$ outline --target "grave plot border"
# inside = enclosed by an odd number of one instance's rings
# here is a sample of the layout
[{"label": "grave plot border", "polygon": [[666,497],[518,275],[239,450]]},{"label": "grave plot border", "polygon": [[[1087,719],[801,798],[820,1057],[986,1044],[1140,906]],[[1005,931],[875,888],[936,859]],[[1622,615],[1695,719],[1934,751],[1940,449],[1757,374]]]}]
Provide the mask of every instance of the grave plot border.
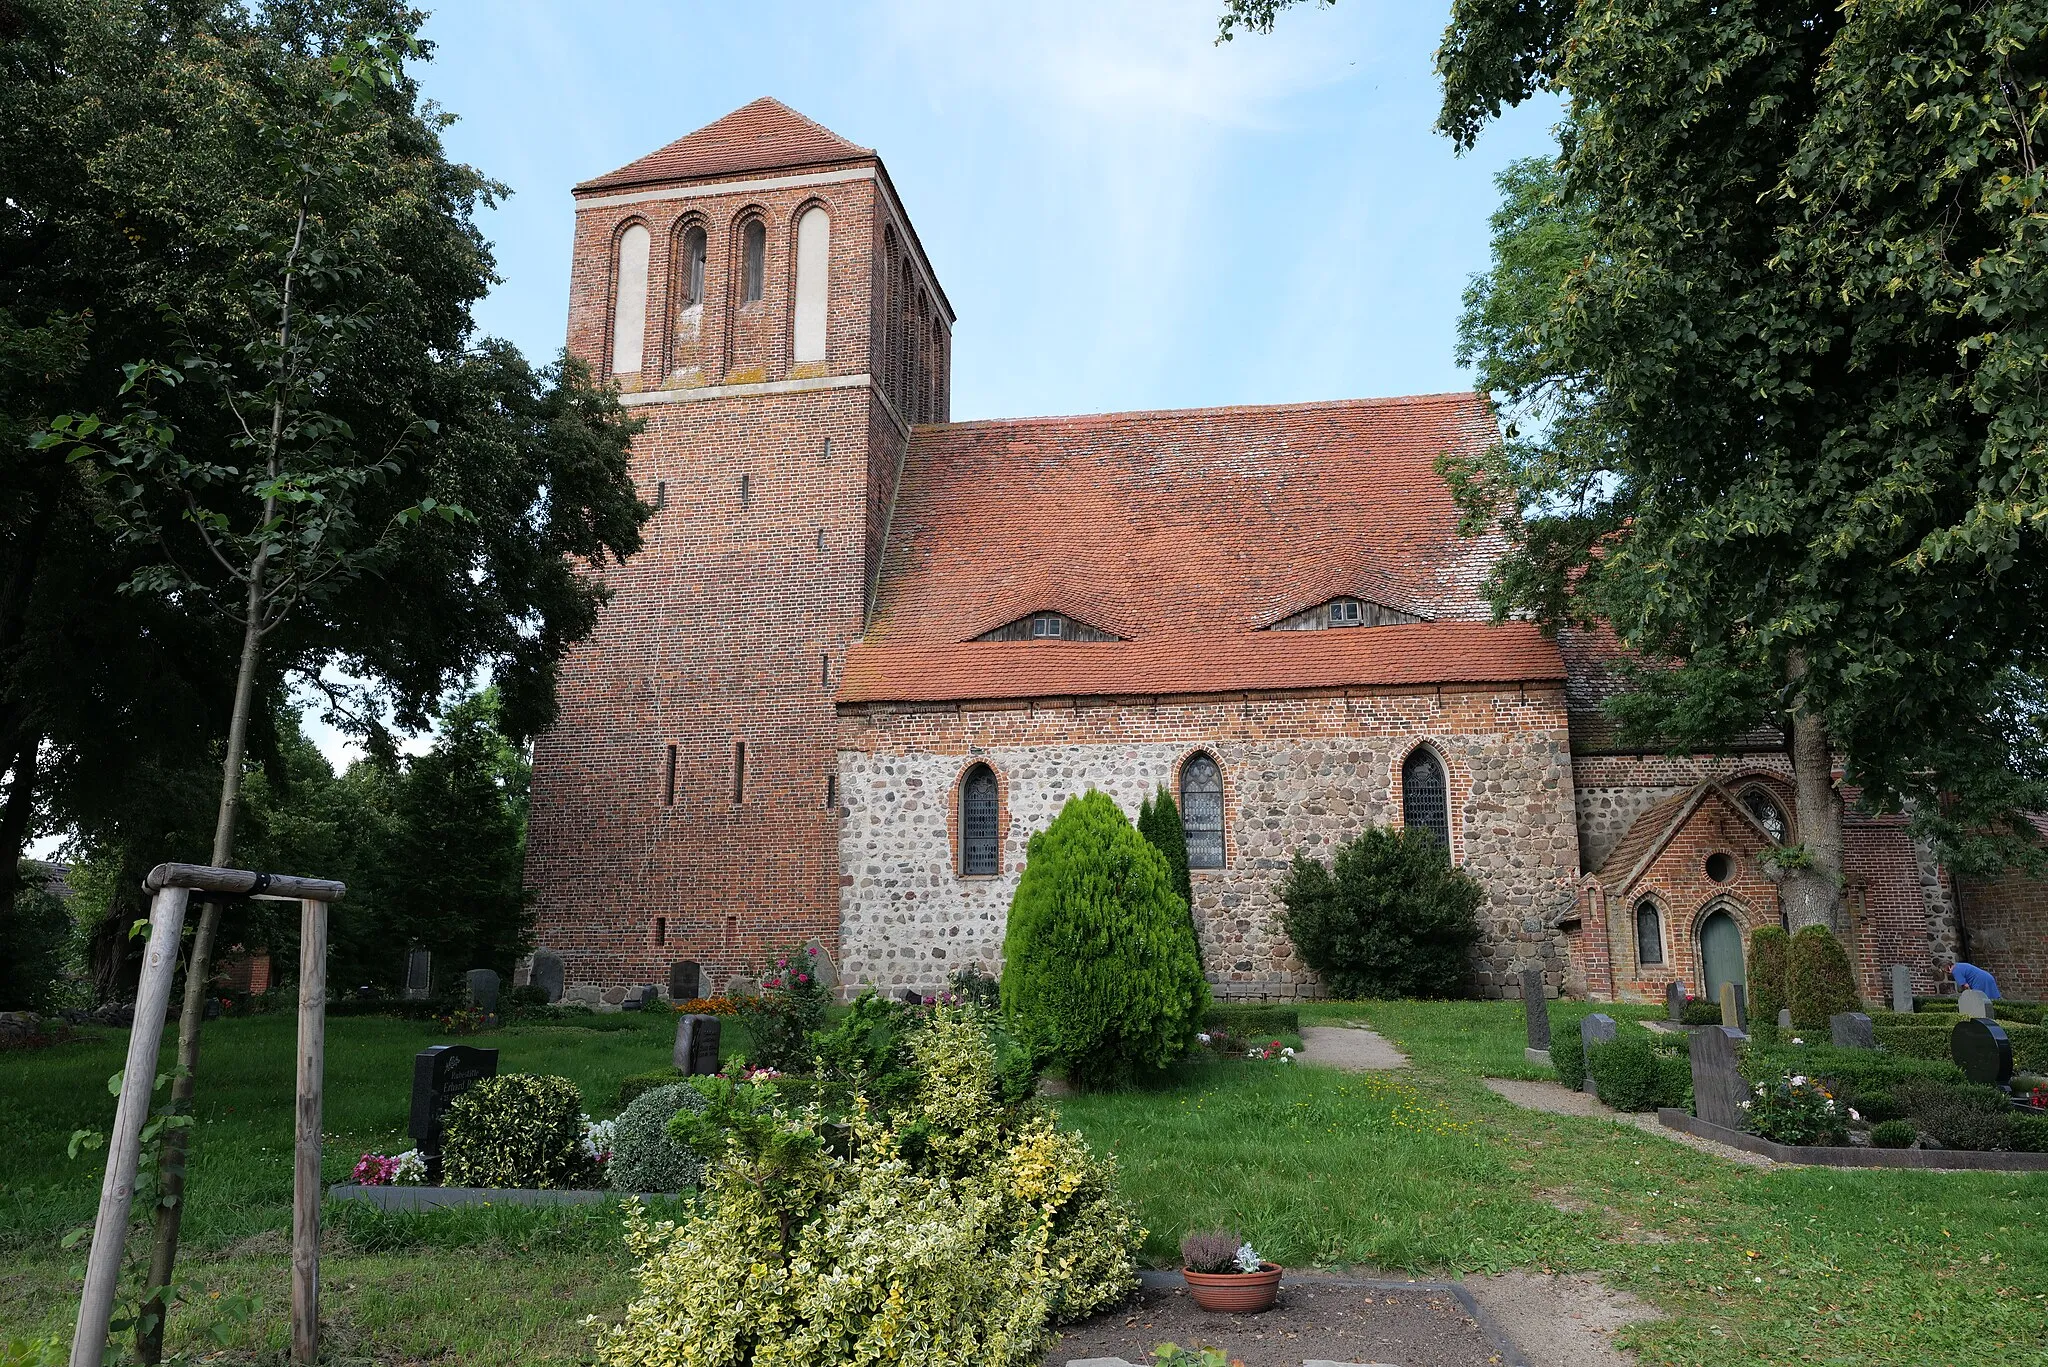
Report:
[{"label": "grave plot border", "polygon": [[[1280,1289],[1284,1296],[1289,1285],[1397,1292],[1437,1293],[1450,1295],[1473,1320],[1498,1355],[1501,1367],[1532,1367],[1531,1361],[1462,1283],[1437,1281],[1404,1281],[1349,1278],[1288,1269]],[[1184,1288],[1185,1283],[1178,1269],[1139,1269],[1138,1276],[1142,1287],[1147,1290],[1171,1290]]]},{"label": "grave plot border", "polygon": [[2048,1153],[1947,1149],[1889,1149],[1855,1146],[1802,1146],[1781,1144],[1747,1132],[1732,1129],[1708,1122],[1678,1108],[1660,1108],[1656,1115],[1663,1126],[1755,1153],[1780,1163],[1845,1168],[1887,1168],[1925,1170],[2048,1172]]},{"label": "grave plot border", "polygon": [[387,1211],[411,1212],[490,1205],[541,1207],[608,1203],[625,1199],[674,1200],[675,1193],[624,1193],[609,1189],[503,1189],[390,1185],[368,1186],[351,1183],[338,1183],[329,1185],[326,1194],[329,1200],[363,1202]]}]

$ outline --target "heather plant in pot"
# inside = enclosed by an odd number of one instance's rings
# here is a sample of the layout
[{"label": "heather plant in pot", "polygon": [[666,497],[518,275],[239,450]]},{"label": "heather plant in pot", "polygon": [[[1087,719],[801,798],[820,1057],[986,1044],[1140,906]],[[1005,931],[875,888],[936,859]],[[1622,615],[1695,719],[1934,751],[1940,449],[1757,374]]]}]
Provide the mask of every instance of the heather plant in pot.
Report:
[{"label": "heather plant in pot", "polygon": [[1250,1244],[1230,1230],[1218,1229],[1188,1233],[1182,1241],[1183,1277],[1197,1305],[1206,1310],[1234,1313],[1256,1313],[1274,1306],[1283,1268],[1262,1260]]}]

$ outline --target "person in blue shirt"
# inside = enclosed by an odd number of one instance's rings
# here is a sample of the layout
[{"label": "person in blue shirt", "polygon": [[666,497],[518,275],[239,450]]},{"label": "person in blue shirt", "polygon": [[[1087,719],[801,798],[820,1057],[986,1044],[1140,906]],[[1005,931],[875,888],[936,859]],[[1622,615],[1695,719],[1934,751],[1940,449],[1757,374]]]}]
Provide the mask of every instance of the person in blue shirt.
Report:
[{"label": "person in blue shirt", "polygon": [[1990,972],[1965,962],[1957,961],[1952,971],[1954,979],[1961,989],[1976,989],[1990,999],[1999,999],[2001,995],[1994,977]]}]

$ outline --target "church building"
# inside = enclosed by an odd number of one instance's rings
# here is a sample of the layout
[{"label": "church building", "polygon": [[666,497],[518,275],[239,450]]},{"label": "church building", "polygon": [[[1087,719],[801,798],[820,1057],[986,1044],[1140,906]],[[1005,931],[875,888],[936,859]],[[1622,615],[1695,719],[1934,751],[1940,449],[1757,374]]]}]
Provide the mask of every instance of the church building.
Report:
[{"label": "church building", "polygon": [[[1437,458],[1482,450],[1497,438],[1490,406],[1475,393],[1012,420],[950,421],[952,305],[879,156],[764,98],[622,168],[577,186],[568,344],[642,421],[634,472],[652,515],[641,554],[604,572],[613,596],[595,633],[564,660],[558,722],[535,744],[527,880],[538,896],[540,944],[564,957],[570,987],[589,996],[667,980],[671,962],[698,962],[717,985],[814,938],[832,953],[843,984],[931,990],[968,965],[995,972],[1026,844],[1070,796],[1098,787],[1130,811],[1162,785],[1177,796],[1187,828],[1198,938],[1217,996],[1300,998],[1322,991],[1281,930],[1276,889],[1297,850],[1321,858],[1374,824],[1426,828],[1487,891],[1472,988],[1511,996],[1531,961],[1564,994],[1655,999],[1676,978],[1702,996],[1741,976],[1749,933],[1782,917],[1758,853],[1794,832],[1787,755],[1775,735],[1733,754],[1676,758],[1621,748],[1599,705],[1611,687],[1602,642],[1493,622],[1480,588],[1498,543],[1461,537]],[[1851,948],[1871,997],[1895,963],[1934,992],[1967,938],[1963,890],[1894,819],[1849,818]],[[2018,931],[2010,958],[2040,976],[2039,935]],[[2040,914],[2022,889],[2014,927]]]}]

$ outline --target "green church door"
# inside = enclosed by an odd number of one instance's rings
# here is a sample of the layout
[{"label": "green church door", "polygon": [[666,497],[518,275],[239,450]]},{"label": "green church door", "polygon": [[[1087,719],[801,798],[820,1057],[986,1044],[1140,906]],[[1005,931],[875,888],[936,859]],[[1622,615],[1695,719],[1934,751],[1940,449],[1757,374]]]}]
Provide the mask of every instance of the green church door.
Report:
[{"label": "green church door", "polygon": [[1740,929],[1731,915],[1724,911],[1715,911],[1702,922],[1700,933],[1701,955],[1706,1000],[1718,1003],[1722,984],[1732,982],[1746,987],[1746,973]]}]

